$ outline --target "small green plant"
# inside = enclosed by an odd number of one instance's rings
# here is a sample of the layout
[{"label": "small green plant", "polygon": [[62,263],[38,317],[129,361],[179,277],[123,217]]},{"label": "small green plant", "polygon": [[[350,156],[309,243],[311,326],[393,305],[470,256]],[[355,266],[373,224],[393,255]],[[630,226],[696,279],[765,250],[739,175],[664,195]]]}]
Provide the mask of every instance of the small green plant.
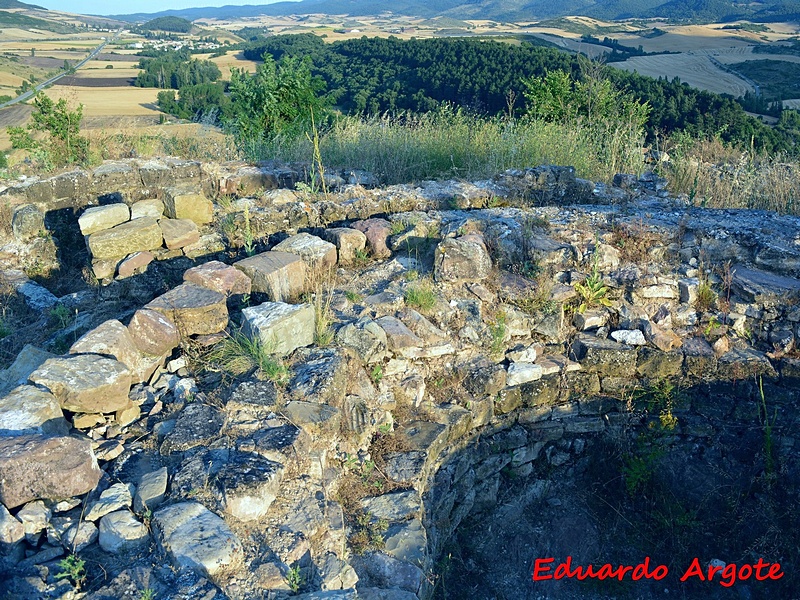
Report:
[{"label": "small green plant", "polygon": [[74,321],[77,315],[64,305],[59,304],[49,310],[49,314],[51,326],[57,329],[64,329],[70,326]]},{"label": "small green plant", "polygon": [[155,600],[155,591],[151,588],[146,588],[140,592],[139,599],[137,600]]},{"label": "small green plant", "polygon": [[777,418],[777,408],[774,412],[771,419],[767,411],[767,406],[763,386],[763,378],[759,376],[758,382],[760,397],[759,414],[759,418],[761,422],[764,436],[764,471],[767,481],[771,483],[776,479],[776,464],[774,449],[773,428]]},{"label": "small green plant", "polygon": [[406,271],[405,270],[404,276],[405,280],[409,282],[415,281],[419,279],[419,272],[415,269],[410,269]]},{"label": "small green plant", "polygon": [[722,325],[716,316],[712,316],[709,322],[704,330],[704,335],[707,337],[711,336],[714,331]]},{"label": "small green plant", "polygon": [[385,546],[385,541],[383,534],[388,528],[388,521],[385,519],[380,519],[374,520],[371,514],[363,512],[356,516],[353,526],[353,533],[349,536],[349,541],[353,550],[356,554],[361,555],[370,550],[382,550]]},{"label": "small green plant", "polygon": [[390,228],[390,235],[398,235],[404,233],[408,228],[408,223],[403,220],[396,220],[391,223]]},{"label": "small green plant", "polygon": [[249,205],[245,204],[243,215],[244,220],[243,239],[243,246],[248,257],[253,256],[255,252],[255,245],[253,232],[251,227],[251,223]]},{"label": "small green plant", "polygon": [[13,331],[7,324],[3,318],[0,318],[0,339],[7,337],[13,333]]},{"label": "small green plant", "polygon": [[293,594],[298,594],[305,582],[303,577],[301,571],[300,567],[296,565],[288,570],[286,577],[287,583],[289,587]]},{"label": "small green plant", "polygon": [[370,262],[370,258],[368,253],[363,250],[355,249],[353,255],[353,261],[356,267],[362,267]]},{"label": "small green plant", "polygon": [[371,372],[371,379],[375,385],[379,385],[384,376],[383,369],[381,364],[375,364]]},{"label": "small green plant", "polygon": [[352,303],[358,303],[363,299],[362,295],[354,291],[350,290],[345,290],[345,296],[348,301]]},{"label": "small green plant", "polygon": [[500,311],[495,317],[494,321],[489,325],[490,343],[489,349],[491,356],[496,357],[502,354],[505,349],[506,323],[506,317],[504,312]]},{"label": "small green plant", "polygon": [[435,306],[437,298],[435,291],[432,285],[429,281],[422,281],[406,287],[404,298],[406,305],[424,312],[430,310]]},{"label": "small green plant", "polygon": [[695,301],[695,307],[698,312],[706,312],[714,307],[717,297],[708,281],[702,281],[697,288],[697,293]]},{"label": "small green plant", "polygon": [[593,262],[592,270],[588,277],[582,282],[577,283],[574,287],[581,300],[577,310],[581,314],[588,308],[599,306],[611,306],[611,301],[608,297],[610,290],[604,284],[598,269],[598,261],[599,255],[595,253],[595,258]]},{"label": "small green plant", "polygon": [[71,554],[59,561],[58,565],[61,570],[55,577],[58,579],[69,579],[77,590],[80,590],[86,578],[85,561],[75,554]]},{"label": "small green plant", "polygon": [[245,308],[250,306],[251,298],[250,294],[245,293],[247,294],[242,294],[241,299],[241,305],[244,309]]},{"label": "small green plant", "polygon": [[288,370],[278,359],[274,357],[272,351],[257,338],[251,339],[240,330],[229,335],[215,346],[208,355],[208,360],[224,371],[237,376],[247,372],[256,367],[260,368],[264,375],[277,383],[282,383],[288,375]]}]

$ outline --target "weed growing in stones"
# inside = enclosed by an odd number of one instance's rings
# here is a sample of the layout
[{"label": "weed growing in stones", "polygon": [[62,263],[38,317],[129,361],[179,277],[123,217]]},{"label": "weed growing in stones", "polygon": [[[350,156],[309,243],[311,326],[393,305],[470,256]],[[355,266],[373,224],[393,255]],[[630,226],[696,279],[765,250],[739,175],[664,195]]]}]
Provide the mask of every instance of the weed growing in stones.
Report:
[{"label": "weed growing in stones", "polygon": [[592,270],[588,277],[582,282],[577,283],[574,287],[581,300],[577,310],[582,313],[589,308],[600,306],[610,307],[612,303],[609,297],[610,289],[603,282],[598,267],[598,256],[596,253],[593,263]]},{"label": "weed growing in stones", "polygon": [[286,577],[287,583],[290,589],[294,594],[298,594],[300,590],[305,583],[300,567],[296,565],[288,570]]},{"label": "weed growing in stones", "polygon": [[370,374],[372,380],[375,385],[379,385],[384,376],[383,369],[381,364],[375,364]]},{"label": "weed growing in stones", "polygon": [[138,600],[155,600],[155,591],[151,588],[146,588],[140,592]]},{"label": "weed growing in stones", "polygon": [[507,330],[506,325],[506,316],[503,311],[499,311],[496,315],[493,322],[489,324],[488,328],[489,336],[489,352],[492,357],[499,357],[505,350],[505,339]]},{"label": "weed growing in stones", "polygon": [[695,301],[695,307],[698,312],[706,312],[712,309],[716,303],[717,297],[710,284],[708,281],[704,280],[699,284]]},{"label": "weed growing in stones", "polygon": [[771,418],[768,414],[766,400],[763,387],[763,380],[759,376],[758,385],[760,398],[759,413],[764,439],[763,443],[764,461],[764,468],[765,478],[768,485],[772,485],[777,477],[773,433],[773,428],[777,419],[777,410],[776,408]]},{"label": "weed growing in stones", "polygon": [[357,303],[363,300],[363,296],[355,291],[349,290],[345,290],[345,296],[348,301],[352,303]]},{"label": "weed growing in stones", "polygon": [[288,375],[288,370],[273,354],[273,350],[258,339],[252,339],[240,331],[228,335],[211,350],[206,357],[208,363],[225,372],[236,376],[246,373],[255,368],[259,368],[269,379],[278,383],[284,382]]},{"label": "weed growing in stones", "polygon": [[357,249],[354,249],[354,255],[353,259],[356,267],[364,267],[370,262],[370,258],[368,252]]},{"label": "weed growing in stones", "polygon": [[432,309],[436,303],[436,292],[429,280],[423,280],[418,283],[410,285],[406,288],[404,295],[404,299],[407,306],[420,310],[422,312],[426,312]]},{"label": "weed growing in stones", "polygon": [[75,554],[71,554],[59,561],[58,566],[62,571],[55,575],[56,579],[69,579],[77,590],[80,590],[86,578],[85,561]]}]

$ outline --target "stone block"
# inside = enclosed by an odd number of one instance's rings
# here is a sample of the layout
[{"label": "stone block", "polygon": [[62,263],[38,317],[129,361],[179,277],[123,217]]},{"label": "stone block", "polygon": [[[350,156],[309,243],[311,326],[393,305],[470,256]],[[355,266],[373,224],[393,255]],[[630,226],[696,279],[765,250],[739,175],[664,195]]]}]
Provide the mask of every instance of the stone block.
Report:
[{"label": "stone block", "polygon": [[101,474],[89,440],[66,436],[48,437],[37,435],[27,435],[0,439],[0,502],[11,509],[36,499],[58,500],[84,494],[94,489],[99,481]]},{"label": "stone block", "polygon": [[492,268],[492,262],[481,235],[471,234],[456,238],[449,238],[442,241],[437,247],[434,262],[434,277],[437,282],[481,281],[488,276]]},{"label": "stone block", "polygon": [[224,468],[217,476],[217,484],[220,490],[225,511],[241,521],[247,522],[260,519],[265,515],[278,494],[284,471],[283,465],[256,454],[236,452],[229,459]]},{"label": "stone block", "polygon": [[182,336],[217,333],[224,330],[228,323],[228,314],[225,296],[215,291],[189,283],[185,283],[176,287],[147,304],[145,308],[156,310],[173,321],[176,325]]},{"label": "stone block", "polygon": [[57,400],[51,393],[38,387],[27,385],[23,385],[16,388],[0,399],[0,436],[30,434],[49,434],[66,435],[69,430],[69,425],[65,419]]},{"label": "stone block", "polygon": [[110,229],[98,231],[88,236],[88,243],[90,251],[94,259],[110,259],[121,258],[136,252],[156,249],[161,247],[163,242],[162,233],[157,220],[151,217],[143,217],[134,221],[125,222]]},{"label": "stone block", "polygon": [[635,349],[611,340],[603,339],[592,336],[582,335],[572,343],[571,352],[574,358],[579,361],[584,369],[590,372],[595,372],[607,376],[631,377],[635,374],[636,362],[636,353]]},{"label": "stone block", "polygon": [[127,278],[139,273],[143,273],[147,267],[155,258],[151,252],[145,251],[137,252],[130,255],[117,265],[117,270],[118,278],[122,279]]},{"label": "stone block", "polygon": [[131,506],[132,501],[133,485],[122,483],[116,483],[101,493],[100,498],[92,503],[86,511],[84,518],[89,521],[95,521],[111,513]]},{"label": "stone block", "polygon": [[36,237],[45,230],[44,217],[42,213],[35,205],[29,204],[26,204],[15,207],[12,218],[12,231],[15,239],[19,241],[24,242]]},{"label": "stone block", "polygon": [[296,349],[313,344],[315,327],[315,314],[313,306],[309,304],[294,305],[281,302],[267,302],[258,306],[243,309],[243,331],[249,338],[260,341],[268,351],[281,355],[288,355]]},{"label": "stone block", "polygon": [[162,200],[156,198],[154,199],[146,199],[133,203],[130,208],[130,219],[132,220],[143,217],[150,217],[160,219],[163,217],[164,207]]},{"label": "stone block", "polygon": [[338,330],[336,334],[336,340],[338,344],[353,349],[365,363],[369,364],[380,361],[385,357],[388,343],[386,332],[376,322],[369,319],[363,319],[355,323],[348,324]]},{"label": "stone block", "polygon": [[131,372],[124,364],[116,360],[92,354],[51,358],[30,375],[30,381],[46,388],[55,396],[63,409],[79,413],[110,413],[128,405],[128,395],[131,385]]},{"label": "stone block", "polygon": [[240,270],[252,280],[252,292],[266,293],[270,300],[278,302],[288,301],[297,298],[304,291],[306,270],[305,264],[299,256],[284,252],[275,252],[269,251],[236,262],[233,266]]},{"label": "stone block", "polygon": [[372,256],[376,258],[387,258],[391,256],[391,252],[387,246],[387,239],[391,232],[391,224],[384,219],[376,218],[371,218],[353,223],[352,227],[357,230],[365,234],[367,245]]},{"label": "stone block", "polygon": [[17,356],[13,363],[6,369],[0,372],[0,394],[4,394],[10,391],[17,386],[27,383],[29,375],[48,359],[56,356],[29,344],[26,344]]},{"label": "stone block", "polygon": [[85,334],[73,344],[68,354],[95,354],[109,356],[124,364],[131,371],[133,383],[147,381],[161,362],[161,357],[145,356],[137,347],[127,327],[117,320],[112,319],[105,322]]},{"label": "stone block", "polygon": [[195,222],[190,219],[162,219],[158,222],[162,232],[164,243],[169,250],[178,249],[195,243],[199,241],[200,235]]},{"label": "stone block", "polygon": [[155,510],[163,502],[166,492],[168,481],[168,475],[167,468],[164,467],[156,471],[144,474],[139,481],[133,501],[133,507],[136,512],[140,514],[148,510]]},{"label": "stone block", "polygon": [[514,362],[508,367],[507,376],[507,386],[515,386],[519,385],[540,379],[543,375],[543,368],[537,364],[525,362]]},{"label": "stone block", "polygon": [[158,534],[158,543],[177,568],[193,570],[212,579],[235,566],[241,560],[243,553],[242,544],[221,518],[212,513],[201,504],[194,502],[181,502],[161,509],[154,514],[153,523]]},{"label": "stone block", "polygon": [[166,190],[164,202],[165,214],[171,219],[189,219],[198,225],[202,225],[213,221],[213,203],[202,194],[189,190],[177,188],[171,188]]},{"label": "stone block", "polygon": [[156,310],[145,308],[136,311],[128,325],[128,330],[133,341],[137,348],[146,354],[157,356],[163,356],[171,352],[180,342],[180,333],[174,322],[167,316]]},{"label": "stone block", "polygon": [[149,529],[128,510],[120,510],[103,516],[100,520],[98,541],[100,546],[104,551],[114,554],[128,553],[140,548],[147,544],[149,540]]},{"label": "stone block", "polygon": [[82,235],[87,236],[96,232],[112,228],[129,220],[130,216],[130,211],[128,206],[123,203],[116,203],[103,206],[92,207],[85,210],[79,218],[78,222]]},{"label": "stone block", "polygon": [[349,265],[356,261],[356,252],[364,252],[367,241],[366,235],[362,232],[355,229],[347,228],[331,228],[324,231],[323,235],[324,239],[332,243],[336,246],[338,253],[338,262],[342,265]]},{"label": "stone block", "polygon": [[251,279],[240,270],[219,261],[211,261],[189,269],[183,275],[184,281],[214,290],[227,296],[242,294],[250,294],[252,285]]},{"label": "stone block", "polygon": [[311,235],[307,233],[299,233],[284,240],[275,246],[271,251],[284,252],[300,256],[306,263],[310,267],[332,267],[336,264],[337,258],[337,250],[335,245],[316,236]]}]

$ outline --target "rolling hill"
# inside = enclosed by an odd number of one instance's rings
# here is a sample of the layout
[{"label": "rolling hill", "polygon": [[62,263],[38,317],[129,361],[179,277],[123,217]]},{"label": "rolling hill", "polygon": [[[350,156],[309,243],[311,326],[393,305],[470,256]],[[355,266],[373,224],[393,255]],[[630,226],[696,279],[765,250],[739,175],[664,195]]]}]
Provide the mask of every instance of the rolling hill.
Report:
[{"label": "rolling hill", "polygon": [[175,16],[193,20],[204,18],[238,18],[262,15],[321,14],[373,15],[388,11],[398,14],[422,17],[444,15],[455,18],[490,19],[504,21],[538,20],[569,15],[581,15],[604,19],[665,17],[676,20],[701,22],[728,21],[744,18],[760,21],[785,20],[800,15],[800,0],[765,0],[757,4],[749,4],[727,0],[567,0],[556,3],[545,0],[303,0],[299,2],[280,2],[264,5],[231,6],[169,10],[151,14],[139,13],[114,16],[129,22],[143,21],[162,16]]}]

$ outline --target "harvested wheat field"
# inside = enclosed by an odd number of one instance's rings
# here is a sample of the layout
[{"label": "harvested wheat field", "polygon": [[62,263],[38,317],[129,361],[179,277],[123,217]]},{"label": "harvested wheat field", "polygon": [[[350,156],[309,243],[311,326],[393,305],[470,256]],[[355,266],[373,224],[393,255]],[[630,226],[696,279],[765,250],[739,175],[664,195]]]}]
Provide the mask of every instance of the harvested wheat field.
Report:
[{"label": "harvested wheat field", "polygon": [[130,67],[128,63],[118,68],[116,66],[112,69],[107,69],[103,67],[103,63],[96,64],[92,61],[76,72],[75,77],[80,78],[105,79],[134,78],[139,74],[140,69]]},{"label": "harvested wheat field", "polygon": [[732,64],[744,61],[753,60],[773,60],[789,62],[800,63],[800,56],[785,54],[753,53],[753,46],[748,47],[736,48],[708,51],[707,53],[723,64]]},{"label": "harvested wheat field", "polygon": [[784,100],[782,101],[784,108],[800,110],[800,99],[787,99],[789,100]]},{"label": "harvested wheat field", "polygon": [[754,88],[738,77],[722,70],[712,62],[712,58],[704,53],[689,52],[681,54],[661,55],[634,57],[623,62],[613,63],[614,67],[657,78],[664,77],[671,79],[677,76],[683,82],[700,89],[740,96],[744,95],[748,91],[754,92]]},{"label": "harvested wheat field", "polygon": [[[258,62],[244,59],[240,51],[231,51],[222,56],[209,59],[218,66],[222,74],[222,80],[230,80],[231,68],[236,68],[243,69],[247,72],[254,73],[257,68]],[[195,55],[199,58],[209,58],[210,55]]]},{"label": "harvested wheat field", "polygon": [[47,95],[55,101],[65,97],[69,103],[74,106],[80,103],[84,105],[83,114],[88,117],[97,116],[126,116],[151,115],[159,112],[155,104],[159,89],[154,88],[118,87],[55,86],[46,91]]}]

